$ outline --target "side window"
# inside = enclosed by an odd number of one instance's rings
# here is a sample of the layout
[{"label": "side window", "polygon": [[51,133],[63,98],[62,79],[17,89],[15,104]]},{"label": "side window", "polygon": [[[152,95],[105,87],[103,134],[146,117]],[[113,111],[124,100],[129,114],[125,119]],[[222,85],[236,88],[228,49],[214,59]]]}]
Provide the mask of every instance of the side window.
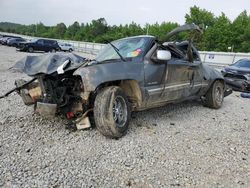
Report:
[{"label": "side window", "polygon": [[37,44],[42,45],[44,44],[44,41],[43,40],[39,40],[38,39]]},{"label": "side window", "polygon": [[50,45],[50,41],[46,40],[44,42],[45,45]]},{"label": "side window", "polygon": [[49,43],[49,45],[56,45],[56,41],[48,41]]}]

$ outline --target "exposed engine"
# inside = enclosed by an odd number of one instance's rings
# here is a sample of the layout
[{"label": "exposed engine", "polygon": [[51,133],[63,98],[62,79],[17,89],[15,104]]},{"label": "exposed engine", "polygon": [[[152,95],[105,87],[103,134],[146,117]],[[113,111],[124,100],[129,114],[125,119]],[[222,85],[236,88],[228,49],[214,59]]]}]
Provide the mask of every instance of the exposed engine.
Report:
[{"label": "exposed engine", "polygon": [[[82,98],[81,99],[81,94],[84,90],[81,78],[74,76],[69,72],[66,74],[62,74],[60,75],[56,74],[55,76],[51,75],[42,75],[37,77],[38,81],[30,84],[26,87],[20,90],[19,93],[23,100],[26,105],[30,105],[35,104],[35,111],[42,115],[46,116],[50,116],[60,115],[69,119],[74,119],[78,118],[82,116],[84,112],[84,102]],[[16,80],[16,87],[25,83],[25,80]]]}]

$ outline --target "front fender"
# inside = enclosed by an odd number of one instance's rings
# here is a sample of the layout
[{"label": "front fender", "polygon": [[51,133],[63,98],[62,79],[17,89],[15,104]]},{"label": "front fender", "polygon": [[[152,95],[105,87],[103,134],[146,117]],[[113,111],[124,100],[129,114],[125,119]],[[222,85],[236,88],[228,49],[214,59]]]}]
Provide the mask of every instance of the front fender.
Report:
[{"label": "front fender", "polygon": [[[203,63],[201,65],[201,69],[203,77],[203,78],[207,84],[207,87],[203,88],[201,92],[203,94],[205,94],[209,89],[215,81],[216,80],[220,80],[224,82],[225,84],[224,78],[221,72],[220,72],[214,68],[209,66],[210,65],[207,65]],[[226,90],[226,87],[225,88]]]},{"label": "front fender", "polygon": [[136,80],[141,87],[144,83],[144,74],[143,63],[141,62],[118,62],[114,63],[104,63],[96,64],[84,67],[81,67],[74,72],[74,75],[80,76],[82,79],[84,87],[84,91],[89,92],[95,91],[96,88],[101,84],[107,82],[121,80],[126,80],[130,79],[132,80]]}]

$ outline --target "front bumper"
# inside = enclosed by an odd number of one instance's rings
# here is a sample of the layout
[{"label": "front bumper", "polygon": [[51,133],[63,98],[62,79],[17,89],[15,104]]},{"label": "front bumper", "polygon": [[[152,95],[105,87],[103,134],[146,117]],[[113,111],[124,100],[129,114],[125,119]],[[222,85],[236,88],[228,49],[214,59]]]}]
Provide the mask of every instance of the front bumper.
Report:
[{"label": "front bumper", "polygon": [[233,89],[231,90],[242,92],[250,93],[250,81],[243,79],[236,79],[224,77],[226,78],[224,78],[225,80],[226,85],[227,85]]}]

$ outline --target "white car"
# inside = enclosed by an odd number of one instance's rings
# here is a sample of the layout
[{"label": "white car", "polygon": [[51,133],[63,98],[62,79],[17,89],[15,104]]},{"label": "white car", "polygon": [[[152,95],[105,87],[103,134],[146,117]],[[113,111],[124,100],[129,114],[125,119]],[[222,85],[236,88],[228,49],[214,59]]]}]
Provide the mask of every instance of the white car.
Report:
[{"label": "white car", "polygon": [[74,50],[74,46],[70,44],[66,43],[59,43],[59,46],[61,51],[65,51],[72,52]]}]

